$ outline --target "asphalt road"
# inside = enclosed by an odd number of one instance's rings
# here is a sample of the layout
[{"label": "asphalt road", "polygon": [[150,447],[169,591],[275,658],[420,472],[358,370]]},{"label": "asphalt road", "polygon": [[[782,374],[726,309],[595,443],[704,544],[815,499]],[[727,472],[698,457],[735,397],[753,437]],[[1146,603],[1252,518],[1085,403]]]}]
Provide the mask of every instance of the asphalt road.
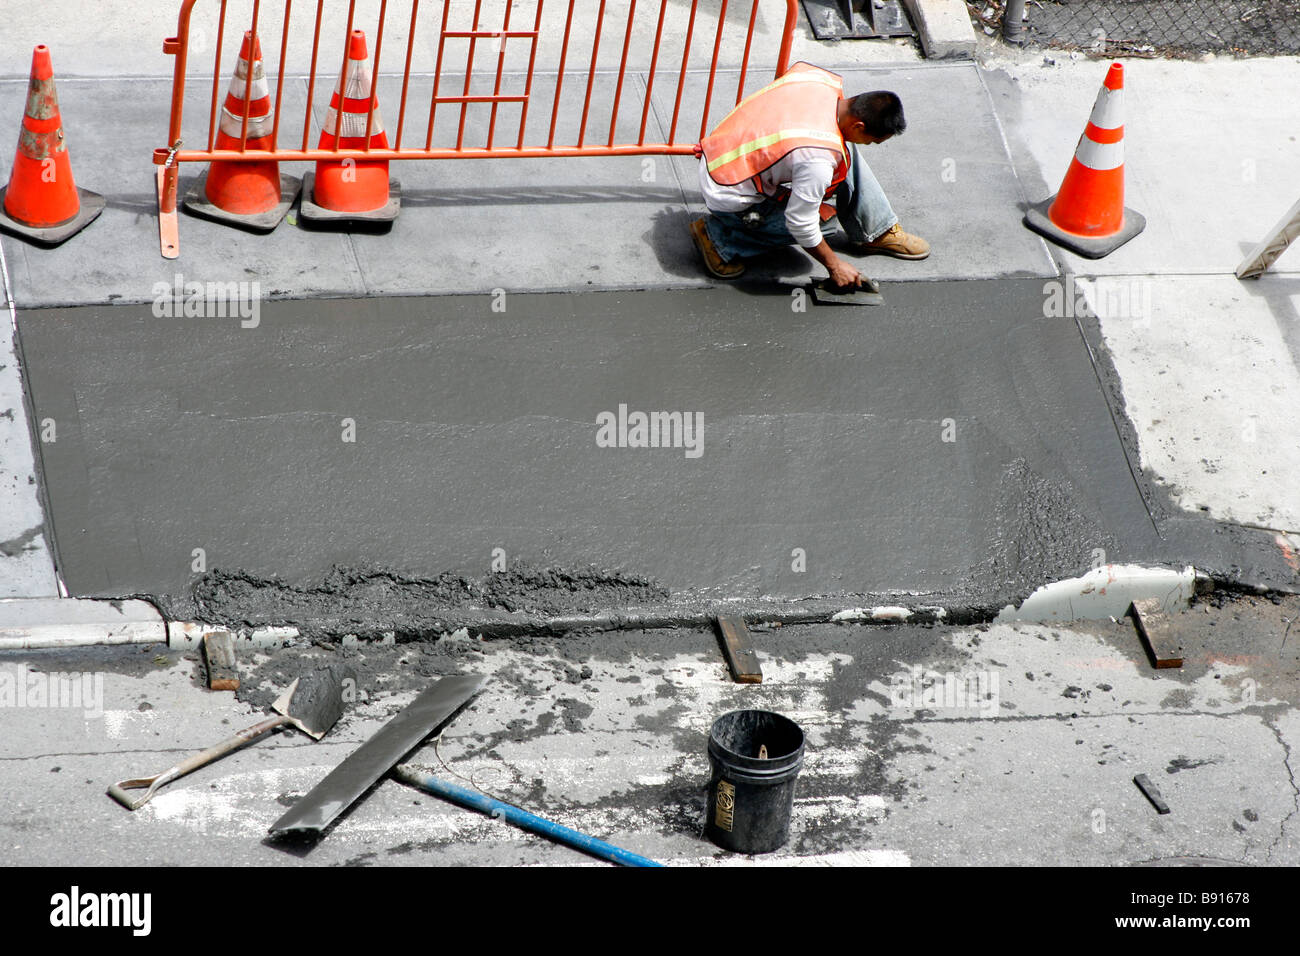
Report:
[{"label": "asphalt road", "polygon": [[[674,865],[1133,865],[1202,862],[1295,866],[1300,860],[1294,768],[1300,655],[1294,626],[1300,599],[1199,603],[1175,619],[1187,660],[1180,670],[1152,670],[1128,621],[970,628],[869,625],[785,627],[753,633],[765,680],[759,685],[732,684],[712,633],[684,630],[599,634],[557,639],[483,641],[469,634],[410,644],[287,648],[266,656],[241,653],[242,699],[203,689],[197,655],[146,646],[6,654],[0,679],[16,672],[28,690],[88,677],[95,692],[74,703],[24,694],[23,706],[7,706],[0,752],[0,849],[10,865],[579,865],[592,861],[573,851],[386,779],[312,847],[272,844],[265,831],[282,812],[441,674],[474,673],[489,677],[481,696],[409,760],[558,822]],[[808,738],[787,845],[774,855],[752,858],[725,853],[703,838],[708,730],[715,717],[739,707],[775,710],[798,722]],[[335,729],[318,743],[292,731],[271,736],[169,785],[133,814],[104,794],[111,781],[153,773],[259,719],[272,696],[305,668],[345,655],[358,672],[357,697]],[[1139,772],[1153,780],[1173,812],[1159,816],[1132,782]]]}]

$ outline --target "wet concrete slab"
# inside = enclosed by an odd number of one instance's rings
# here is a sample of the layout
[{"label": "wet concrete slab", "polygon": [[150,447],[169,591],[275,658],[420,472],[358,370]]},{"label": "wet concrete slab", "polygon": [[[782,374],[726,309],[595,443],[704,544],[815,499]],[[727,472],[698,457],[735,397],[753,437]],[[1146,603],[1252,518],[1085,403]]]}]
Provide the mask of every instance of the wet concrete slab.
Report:
[{"label": "wet concrete slab", "polygon": [[[60,570],[74,595],[183,595],[202,572],[222,568],[312,582],[334,565],[383,565],[414,574],[487,574],[496,562],[598,568],[650,577],[674,592],[789,597],[834,593],[1000,594],[1083,573],[1097,561],[1207,562],[1214,556],[1193,532],[1170,549],[1149,513],[1078,322],[1044,318],[1040,281],[892,284],[884,308],[816,307],[779,286],[651,294],[521,295],[261,303],[258,318],[158,318],[142,307],[41,310],[19,320],[37,418],[56,421],[59,441],[41,447]],[[637,447],[636,413],[669,412],[696,430],[664,431],[663,447]]]}]

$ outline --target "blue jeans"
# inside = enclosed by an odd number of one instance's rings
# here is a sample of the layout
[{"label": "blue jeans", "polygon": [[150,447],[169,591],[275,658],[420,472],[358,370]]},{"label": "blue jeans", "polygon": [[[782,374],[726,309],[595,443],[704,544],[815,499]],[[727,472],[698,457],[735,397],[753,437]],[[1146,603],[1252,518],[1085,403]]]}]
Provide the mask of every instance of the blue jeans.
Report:
[{"label": "blue jeans", "polygon": [[[785,222],[785,200],[768,198],[741,212],[711,212],[706,219],[707,230],[720,256],[727,262],[796,243]],[[850,242],[870,242],[882,235],[899,221],[881,187],[857,148],[850,145],[851,164],[846,178],[834,194],[838,220]],[[822,234],[829,235],[835,232],[834,219],[822,222]]]}]

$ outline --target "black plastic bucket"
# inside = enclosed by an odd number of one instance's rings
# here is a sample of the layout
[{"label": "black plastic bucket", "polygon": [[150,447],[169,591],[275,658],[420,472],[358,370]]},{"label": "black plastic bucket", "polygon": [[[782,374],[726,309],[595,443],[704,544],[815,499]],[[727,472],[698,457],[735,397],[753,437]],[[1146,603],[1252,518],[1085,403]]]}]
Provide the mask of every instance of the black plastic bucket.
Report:
[{"label": "black plastic bucket", "polygon": [[758,710],[739,710],[720,716],[711,727],[708,749],[712,772],[708,792],[706,834],[718,846],[737,852],[753,854],[775,851],[788,841],[796,782],[804,757],[804,734],[797,724],[780,714]]}]

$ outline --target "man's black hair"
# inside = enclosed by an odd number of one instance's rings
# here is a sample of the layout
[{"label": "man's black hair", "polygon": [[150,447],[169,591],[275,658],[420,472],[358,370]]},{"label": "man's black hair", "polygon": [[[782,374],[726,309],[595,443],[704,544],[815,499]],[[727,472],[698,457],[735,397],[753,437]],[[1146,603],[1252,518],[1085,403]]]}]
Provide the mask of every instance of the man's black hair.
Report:
[{"label": "man's black hair", "polygon": [[907,127],[900,98],[895,93],[888,91],[873,91],[854,96],[849,102],[849,110],[853,118],[863,122],[867,133],[878,139],[903,133]]}]

